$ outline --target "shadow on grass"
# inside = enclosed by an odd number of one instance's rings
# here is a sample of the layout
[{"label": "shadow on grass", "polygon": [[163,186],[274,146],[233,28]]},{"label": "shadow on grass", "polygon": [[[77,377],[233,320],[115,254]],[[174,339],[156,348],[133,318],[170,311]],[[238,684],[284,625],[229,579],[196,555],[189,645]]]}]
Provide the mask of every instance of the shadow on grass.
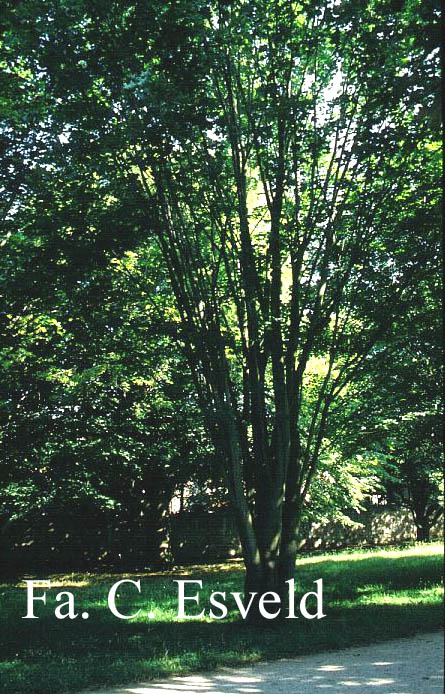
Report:
[{"label": "shadow on grass", "polygon": [[97,610],[85,624],[76,619],[69,624],[47,618],[34,622],[22,635],[21,645],[16,652],[2,653],[7,662],[0,669],[3,676],[0,691],[10,694],[21,692],[45,694],[52,689],[48,686],[53,681],[52,691],[62,692],[94,685],[115,684],[127,681],[157,678],[172,674],[211,669],[222,666],[250,663],[265,659],[289,657],[381,641],[418,632],[438,630],[442,624],[441,605],[431,604],[411,605],[370,605],[355,607],[327,609],[327,617],[322,620],[290,620],[281,626],[257,629],[238,622],[220,623],[177,622],[121,623]]},{"label": "shadow on grass", "polygon": [[[418,632],[439,630],[443,621],[439,588],[443,564],[439,554],[428,556],[412,554],[401,557],[372,555],[358,561],[342,562],[329,558],[319,563],[297,565],[297,595],[313,589],[313,581],[323,576],[325,618],[321,620],[300,618],[264,628],[249,627],[241,621],[171,621],[177,609],[176,586],[171,580],[185,574],[141,576],[142,595],[133,588],[121,596],[121,610],[127,614],[142,608],[141,619],[125,621],[116,618],[107,610],[106,595],[113,582],[123,576],[110,574],[110,582],[97,581],[73,591],[80,601],[77,610],[88,609],[90,619],[60,620],[54,618],[55,594],[71,585],[61,582],[62,587],[48,593],[47,607],[37,602],[34,610],[40,619],[22,620],[26,606],[24,590],[1,590],[3,628],[1,651],[4,661],[0,666],[0,692],[10,694],[42,694],[73,691],[85,687],[156,678],[172,674],[211,669],[217,667],[299,655],[381,641]],[[203,578],[202,606],[208,607],[208,595],[213,590],[242,590],[242,573],[237,571],[207,573],[204,578],[200,566],[189,578]],[[148,620],[147,613],[153,604],[158,617]]]}]

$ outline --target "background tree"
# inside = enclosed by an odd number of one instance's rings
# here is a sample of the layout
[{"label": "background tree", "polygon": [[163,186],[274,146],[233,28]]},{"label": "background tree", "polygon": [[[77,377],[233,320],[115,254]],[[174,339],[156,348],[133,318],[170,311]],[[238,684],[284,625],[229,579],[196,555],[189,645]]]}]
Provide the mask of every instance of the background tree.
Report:
[{"label": "background tree", "polygon": [[[362,452],[374,453],[381,462],[376,472],[380,482],[379,492],[385,501],[409,508],[413,516],[419,541],[428,540],[431,528],[443,515],[443,474],[442,457],[443,429],[440,398],[442,369],[440,348],[441,336],[440,304],[441,288],[438,273],[432,273],[413,293],[410,307],[402,322],[393,326],[392,335],[388,336],[386,348],[376,353],[374,359],[368,361],[361,382],[349,394],[348,412],[344,421],[337,421],[335,429],[343,451],[347,454]],[[422,237],[427,238],[427,228],[439,230],[439,205],[436,219],[424,218],[417,220],[417,228],[423,229]],[[438,191],[430,190],[429,197],[433,198]]]},{"label": "background tree", "polygon": [[[168,320],[153,317],[147,293],[154,281],[166,316],[173,311],[170,290],[160,269],[146,281],[147,268],[156,266],[156,254],[147,248],[140,263],[146,269],[132,272],[133,256],[126,248],[138,237],[138,218],[124,212],[130,201],[118,203],[112,192],[119,180],[103,187],[94,176],[84,178],[61,154],[58,138],[54,142],[28,117],[28,144],[17,141],[16,165],[24,171],[14,202],[5,213],[0,267],[1,279],[1,348],[2,384],[0,408],[2,422],[1,509],[3,544],[9,551],[17,538],[19,546],[9,563],[28,567],[45,558],[61,568],[104,560],[136,565],[156,565],[165,551],[167,511],[175,489],[195,474],[209,457],[201,423],[183,360],[173,345]],[[111,248],[117,241],[108,229],[116,227],[123,239],[118,249],[123,256],[118,263]],[[5,107],[2,126],[12,140],[14,121]],[[47,137],[37,154],[33,142]],[[9,152],[4,167],[11,166]]]}]

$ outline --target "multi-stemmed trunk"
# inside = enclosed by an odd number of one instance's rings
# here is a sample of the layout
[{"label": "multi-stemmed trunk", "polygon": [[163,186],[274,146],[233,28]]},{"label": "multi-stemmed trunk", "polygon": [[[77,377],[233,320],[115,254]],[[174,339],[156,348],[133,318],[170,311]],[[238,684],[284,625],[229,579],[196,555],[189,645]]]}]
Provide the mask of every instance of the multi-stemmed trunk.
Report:
[{"label": "multi-stemmed trunk", "polygon": [[[246,563],[246,570],[244,584],[244,604],[248,605],[254,592],[256,594],[251,601],[251,606],[246,621],[251,624],[270,624],[273,622],[279,622],[286,617],[288,605],[289,585],[287,582],[294,577],[295,556],[291,564],[289,561],[282,561],[280,557],[274,559],[270,559],[260,556],[258,562]],[[270,592],[275,593],[280,598],[279,607],[279,614],[273,619],[267,619],[259,612],[259,600],[262,595]]]},{"label": "multi-stemmed trunk", "polygon": [[[300,513],[289,514],[289,509],[284,501],[280,504],[277,498],[275,506],[266,503],[263,508],[259,509],[252,523],[251,533],[247,532],[241,516],[235,513],[238,518],[238,525],[242,542],[245,566],[244,599],[245,605],[251,604],[246,621],[251,624],[265,624],[278,623],[286,614],[288,604],[289,588],[288,581],[294,577],[295,565],[297,550],[297,536],[300,517]],[[270,592],[277,594],[280,599],[280,614],[273,620],[264,618],[261,614],[259,608],[259,601],[262,594]]]}]

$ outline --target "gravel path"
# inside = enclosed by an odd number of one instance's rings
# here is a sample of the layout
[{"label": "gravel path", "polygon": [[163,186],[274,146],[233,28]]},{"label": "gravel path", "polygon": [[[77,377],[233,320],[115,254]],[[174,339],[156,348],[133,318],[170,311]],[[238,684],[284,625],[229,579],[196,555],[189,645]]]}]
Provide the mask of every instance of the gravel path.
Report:
[{"label": "gravel path", "polygon": [[360,694],[440,694],[443,690],[443,632],[438,632],[390,641],[375,645],[351,648],[340,651],[301,656],[294,659],[263,663],[241,668],[228,668],[212,673],[173,677],[166,680],[135,684],[111,690],[97,690],[88,694]]}]

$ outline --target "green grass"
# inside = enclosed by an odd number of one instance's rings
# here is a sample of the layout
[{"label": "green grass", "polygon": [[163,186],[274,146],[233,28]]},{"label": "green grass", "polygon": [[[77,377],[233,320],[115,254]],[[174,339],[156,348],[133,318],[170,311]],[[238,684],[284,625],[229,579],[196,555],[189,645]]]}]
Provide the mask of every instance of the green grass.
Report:
[{"label": "green grass", "polygon": [[[302,558],[297,562],[296,579],[297,596],[312,590],[316,579],[323,577],[325,618],[320,620],[297,619],[264,628],[246,626],[234,611],[223,621],[177,621],[177,586],[172,580],[179,577],[202,579],[204,587],[200,597],[205,607],[209,592],[242,590],[243,571],[240,563],[194,567],[163,574],[132,574],[127,577],[141,580],[141,595],[132,587],[120,589],[119,610],[131,613],[142,607],[139,617],[127,621],[117,619],[108,611],[106,600],[110,586],[125,576],[114,574],[79,574],[40,576],[51,579],[52,588],[47,595],[47,605],[35,602],[36,620],[21,620],[26,611],[26,598],[23,581],[12,581],[0,584],[0,658],[0,692],[10,694],[58,694],[88,687],[142,680],[176,673],[296,655],[378,641],[438,629],[442,626],[442,546],[437,543],[390,550],[341,552]],[[55,595],[62,590],[72,590],[78,603],[78,611],[88,610],[90,619],[59,620],[54,617]],[[147,612],[154,612],[154,618],[148,619]]]}]

